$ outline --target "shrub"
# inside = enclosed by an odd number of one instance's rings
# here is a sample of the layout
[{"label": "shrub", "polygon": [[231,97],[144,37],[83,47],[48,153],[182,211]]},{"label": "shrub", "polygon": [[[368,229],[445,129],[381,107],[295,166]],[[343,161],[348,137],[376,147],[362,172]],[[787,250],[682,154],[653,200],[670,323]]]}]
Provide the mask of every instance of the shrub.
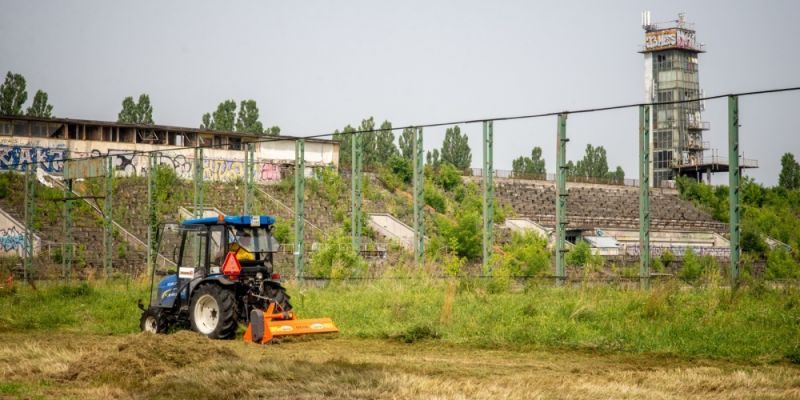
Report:
[{"label": "shrub", "polygon": [[684,254],[683,259],[683,263],[682,268],[678,276],[683,280],[687,282],[692,283],[697,280],[700,276],[701,272],[701,267],[696,255],[695,255],[693,250],[691,248],[687,248]]},{"label": "shrub", "polygon": [[322,244],[320,250],[312,255],[309,265],[309,273],[314,276],[319,277],[328,277],[332,279],[342,279],[361,276],[366,272],[367,265],[352,247],[350,236],[345,234],[342,230],[334,233],[325,240]]},{"label": "shrub", "polygon": [[778,248],[769,252],[767,259],[766,275],[768,279],[785,279],[800,278],[800,269],[789,253],[782,248]]},{"label": "shrub", "polygon": [[402,182],[407,183],[411,183],[413,176],[413,169],[412,160],[411,160],[396,156],[393,156],[388,162],[388,171],[392,174],[399,178]]},{"label": "shrub", "polygon": [[476,211],[467,211],[455,216],[456,220],[454,224],[445,218],[439,218],[439,228],[441,236],[446,239],[449,244],[454,239],[457,244],[457,254],[462,257],[472,260],[476,259],[482,255],[482,237],[481,232],[482,218],[480,213]]},{"label": "shrub", "polygon": [[603,265],[603,260],[602,256],[592,254],[590,245],[585,241],[579,240],[575,246],[566,254],[566,263],[571,266],[586,267],[595,267]]},{"label": "shrub", "polygon": [[439,166],[437,174],[433,178],[434,182],[439,186],[445,190],[449,191],[461,184],[461,175],[458,169],[452,165],[448,163],[444,163]]},{"label": "shrub", "polygon": [[509,243],[503,246],[503,254],[497,256],[499,261],[500,266],[506,268],[512,276],[532,276],[539,275],[546,272],[550,264],[550,254],[547,248],[547,244],[546,240],[535,233],[531,232],[523,232],[525,233],[514,232]]},{"label": "shrub", "polygon": [[463,268],[466,260],[463,258],[458,256],[457,249],[458,251],[458,241],[452,236],[449,241],[449,246],[445,257],[442,263],[443,271],[448,277],[455,277],[461,274]]},{"label": "shrub", "polygon": [[288,220],[282,219],[275,222],[273,227],[272,232],[273,237],[281,244],[293,243],[291,224]]},{"label": "shrub", "polygon": [[706,281],[714,281],[719,280],[719,265],[714,257],[709,255],[698,257],[691,248],[687,248],[684,254],[683,261],[683,266],[679,274],[679,278],[690,284],[697,283],[700,279],[704,277]]},{"label": "shrub", "polygon": [[446,213],[446,202],[445,197],[432,185],[427,182],[424,186],[424,197],[425,203],[440,213]]},{"label": "shrub", "polygon": [[660,257],[660,261],[662,264],[664,269],[669,269],[675,258],[673,253],[669,250],[667,250],[662,253]]}]

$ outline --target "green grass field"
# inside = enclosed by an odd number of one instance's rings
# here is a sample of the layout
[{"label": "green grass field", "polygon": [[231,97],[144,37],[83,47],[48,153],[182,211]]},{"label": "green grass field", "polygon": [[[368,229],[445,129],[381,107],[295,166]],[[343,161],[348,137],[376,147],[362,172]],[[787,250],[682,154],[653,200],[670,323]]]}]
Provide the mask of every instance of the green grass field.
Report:
[{"label": "green grass field", "polygon": [[[646,291],[607,286],[558,288],[547,285],[525,287],[512,292],[492,293],[491,286],[472,281],[445,281],[408,277],[361,283],[334,282],[323,288],[289,284],[288,289],[299,317],[331,316],[340,328],[342,337],[397,340],[403,342],[429,340],[480,348],[576,349],[609,352],[654,353],[677,356],[773,362],[782,360],[800,362],[800,290],[793,288],[744,287],[735,292],[722,288],[686,288],[670,282]],[[0,293],[0,332],[39,331],[78,332],[115,335],[137,332],[140,312],[136,306],[137,299],[147,300],[147,285],[139,283],[97,283],[66,286],[51,284],[34,289],[23,287]]]},{"label": "green grass field", "polygon": [[556,288],[545,284],[501,292],[490,282],[432,280],[423,276],[406,276],[399,279],[354,283],[332,282],[326,287],[287,285],[299,317],[332,316],[341,330],[340,334],[281,339],[264,346],[235,341],[213,341],[188,331],[159,335],[138,333],[139,312],[135,302],[148,296],[146,283],[97,282],[68,285],[49,284],[0,291],[0,398],[136,399],[141,398],[332,398],[336,399],[423,398],[595,399],[600,398],[661,399],[800,398],[800,295],[796,288],[743,287],[734,293],[722,288],[691,289],[671,283],[645,291],[608,286]]}]

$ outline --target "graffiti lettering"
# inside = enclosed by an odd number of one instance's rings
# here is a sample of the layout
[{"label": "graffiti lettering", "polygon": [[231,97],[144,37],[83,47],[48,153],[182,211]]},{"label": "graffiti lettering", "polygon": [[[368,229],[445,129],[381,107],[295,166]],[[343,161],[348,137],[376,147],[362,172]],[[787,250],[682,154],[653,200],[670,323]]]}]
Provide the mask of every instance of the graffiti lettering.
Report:
[{"label": "graffiti lettering", "polygon": [[24,249],[26,241],[24,234],[17,230],[16,226],[9,227],[11,228],[0,229],[0,246],[4,252],[10,252],[19,250]]},{"label": "graffiti lettering", "polygon": [[27,171],[28,165],[33,163],[37,163],[38,167],[49,173],[59,173],[63,171],[63,166],[64,150],[42,147],[19,146],[13,145],[0,145],[0,170]]}]

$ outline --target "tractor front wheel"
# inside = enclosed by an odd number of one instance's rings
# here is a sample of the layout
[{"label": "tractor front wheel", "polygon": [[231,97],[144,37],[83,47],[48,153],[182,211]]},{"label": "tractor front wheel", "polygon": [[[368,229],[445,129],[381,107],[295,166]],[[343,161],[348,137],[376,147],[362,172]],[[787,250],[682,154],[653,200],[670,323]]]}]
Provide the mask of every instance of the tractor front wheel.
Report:
[{"label": "tractor front wheel", "polygon": [[238,324],[236,319],[235,298],[233,291],[214,284],[206,284],[196,289],[191,301],[189,311],[192,329],[212,339],[230,339],[234,338]]},{"label": "tractor front wheel", "polygon": [[162,315],[162,310],[157,307],[151,307],[144,311],[140,319],[140,328],[142,332],[159,333],[164,333],[167,331],[168,325]]}]

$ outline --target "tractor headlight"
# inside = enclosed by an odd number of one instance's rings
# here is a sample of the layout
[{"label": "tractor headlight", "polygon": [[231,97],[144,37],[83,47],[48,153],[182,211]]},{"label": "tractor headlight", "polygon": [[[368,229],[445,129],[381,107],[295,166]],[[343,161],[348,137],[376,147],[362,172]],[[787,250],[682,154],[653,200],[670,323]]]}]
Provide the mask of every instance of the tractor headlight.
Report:
[{"label": "tractor headlight", "polygon": [[256,277],[257,280],[262,280],[263,278],[263,273],[259,272],[257,272],[255,277]]}]

